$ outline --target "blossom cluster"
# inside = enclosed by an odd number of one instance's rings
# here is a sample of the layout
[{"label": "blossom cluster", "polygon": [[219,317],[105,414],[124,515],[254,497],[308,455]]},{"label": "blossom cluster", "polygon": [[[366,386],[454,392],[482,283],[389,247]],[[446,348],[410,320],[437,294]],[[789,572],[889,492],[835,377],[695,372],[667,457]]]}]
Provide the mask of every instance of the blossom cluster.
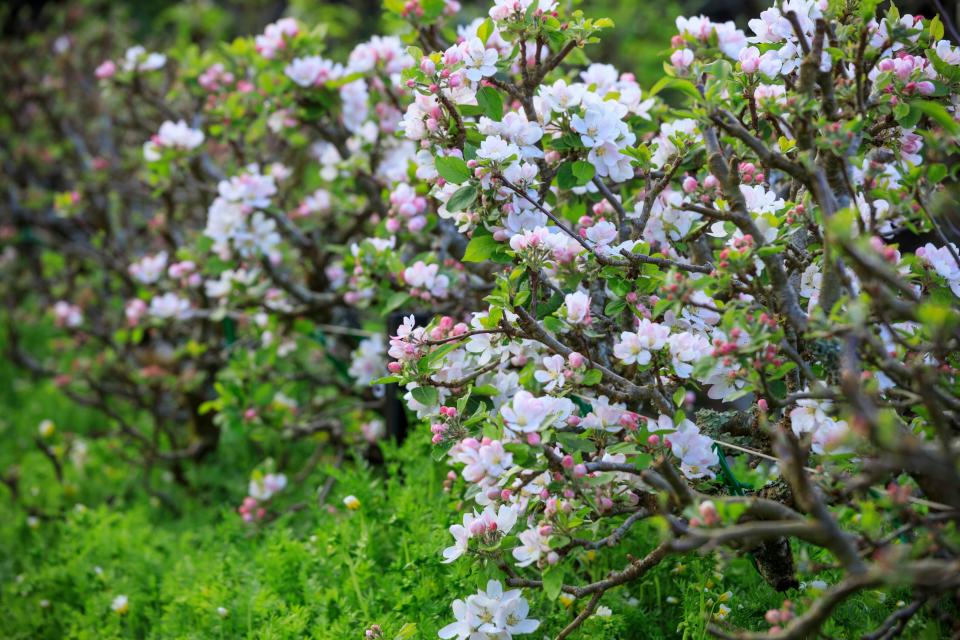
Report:
[{"label": "blossom cluster", "polygon": [[463,600],[454,600],[452,607],[457,621],[441,629],[439,633],[439,638],[462,640],[491,640],[533,633],[539,626],[539,621],[528,618],[529,606],[518,590],[504,591],[501,583],[490,579],[485,590],[481,590]]},{"label": "blossom cluster", "polygon": [[[768,539],[762,528],[827,548],[851,575],[864,575],[866,539],[833,489],[826,506],[813,483],[843,483],[853,468],[907,476],[911,486],[948,505],[956,473],[935,442],[949,440],[956,410],[960,254],[938,221],[957,136],[960,50],[944,39],[941,22],[910,15],[838,12],[823,0],[786,0],[749,21],[747,30],[702,16],[678,18],[664,80],[643,91],[632,73],[570,55],[600,37],[609,25],[546,0],[496,0],[485,17],[453,29],[458,4],[411,1],[393,8],[411,29],[408,48],[399,36],[373,37],[339,62],[323,55],[322,42],[293,19],[282,19],[248,42],[242,66],[211,56],[192,69],[184,86],[204,105],[199,113],[163,119],[142,150],[146,180],[166,197],[163,210],[146,224],[151,233],[121,265],[124,296],[119,325],[134,335],[146,318],[184,388],[223,351],[233,358],[205,383],[219,395],[204,407],[265,438],[315,436],[343,447],[345,420],[372,446],[384,432],[383,422],[366,411],[391,383],[453,469],[445,486],[467,505],[448,528],[453,543],[437,551],[446,563],[493,560],[509,586],[538,585],[549,595],[606,592],[620,576],[639,579],[669,552],[746,541],[741,551]],[[440,630],[441,638],[500,639],[537,631],[523,596],[497,582],[453,605],[456,621]],[[585,584],[580,563],[642,539],[647,554],[608,579]],[[286,474],[256,476],[239,511],[246,521],[263,521],[267,502],[287,486]],[[122,87],[131,74],[160,70],[166,60],[132,49],[119,68],[101,67],[96,74],[105,86]],[[81,335],[89,310],[66,297],[51,305],[56,324]],[[795,497],[788,501],[760,498],[787,484]],[[905,514],[883,504],[884,525],[894,526]],[[222,326],[224,347],[197,347]],[[382,324],[394,314],[404,318],[388,338]],[[770,622],[805,624],[792,611]],[[777,460],[768,474],[750,461]],[[347,510],[362,509],[359,499],[346,496]],[[713,617],[722,623],[731,610],[724,604]],[[65,212],[84,200],[65,198]],[[924,236],[913,251],[908,234]]]}]

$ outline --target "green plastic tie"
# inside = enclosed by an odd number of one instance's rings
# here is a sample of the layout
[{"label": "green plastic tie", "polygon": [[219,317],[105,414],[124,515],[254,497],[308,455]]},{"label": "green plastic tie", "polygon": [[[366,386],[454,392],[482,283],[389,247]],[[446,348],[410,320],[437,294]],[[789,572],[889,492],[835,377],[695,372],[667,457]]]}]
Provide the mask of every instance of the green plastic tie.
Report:
[{"label": "green plastic tie", "polygon": [[734,495],[740,496],[744,495],[743,487],[748,486],[742,484],[736,479],[731,470],[724,452],[718,444],[714,443],[712,446],[714,450],[718,455],[722,475],[727,486]]},{"label": "green plastic tie", "polygon": [[236,340],[236,325],[233,319],[229,317],[225,317],[222,322],[225,338],[227,346],[231,346]]}]

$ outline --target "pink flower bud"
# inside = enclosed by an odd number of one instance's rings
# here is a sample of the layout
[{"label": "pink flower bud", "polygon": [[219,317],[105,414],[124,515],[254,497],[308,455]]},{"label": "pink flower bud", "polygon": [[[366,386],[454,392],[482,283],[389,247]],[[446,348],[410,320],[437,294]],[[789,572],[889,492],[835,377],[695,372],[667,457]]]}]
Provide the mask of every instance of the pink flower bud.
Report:
[{"label": "pink flower bud", "polygon": [[587,473],[587,468],[583,463],[573,466],[573,476],[576,478],[580,478],[584,477]]},{"label": "pink flower bud", "polygon": [[692,176],[688,176],[684,178],[682,184],[682,188],[685,193],[691,193],[695,191],[698,187],[698,183],[696,179]]},{"label": "pink flower bud", "polygon": [[396,374],[401,372],[403,368],[401,362],[394,361],[387,364],[388,372]]},{"label": "pink flower bud", "polygon": [[574,466],[574,460],[572,456],[568,454],[563,457],[561,464],[564,468],[569,469]]},{"label": "pink flower bud", "polygon": [[113,61],[107,60],[100,64],[95,71],[95,78],[103,80],[111,77],[117,72],[117,66]]},{"label": "pink flower bud", "polygon": [[528,444],[535,446],[540,444],[541,440],[540,434],[536,432],[532,432],[527,434],[527,440]]},{"label": "pink flower bud", "polygon": [[649,446],[654,447],[658,446],[660,443],[660,436],[656,434],[652,434],[647,438],[647,442]]},{"label": "pink flower bud", "polygon": [[568,357],[568,362],[571,368],[578,369],[586,363],[586,359],[583,355],[578,352],[571,352]]},{"label": "pink flower bud", "polygon": [[705,523],[709,526],[717,523],[719,519],[716,507],[713,502],[708,500],[701,503],[698,508],[699,512]]},{"label": "pink flower bud", "polygon": [[436,66],[434,62],[428,57],[424,57],[420,63],[420,70],[424,73],[428,75],[433,75],[436,70]]}]

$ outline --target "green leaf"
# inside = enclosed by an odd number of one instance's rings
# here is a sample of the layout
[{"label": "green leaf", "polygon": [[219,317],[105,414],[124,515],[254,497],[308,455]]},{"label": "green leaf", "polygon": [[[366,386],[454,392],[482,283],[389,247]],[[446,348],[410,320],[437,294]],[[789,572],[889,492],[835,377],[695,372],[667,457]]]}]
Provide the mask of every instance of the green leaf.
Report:
[{"label": "green leaf", "polygon": [[557,138],[548,140],[547,142],[552,149],[560,151],[574,149],[580,149],[584,148],[580,136],[573,133],[568,133]]},{"label": "green leaf", "polygon": [[382,315],[386,315],[404,305],[410,298],[409,294],[405,292],[394,292],[388,299],[382,311]]},{"label": "green leaf", "polygon": [[475,233],[468,244],[462,259],[463,262],[483,262],[490,259],[498,249],[501,244],[495,240],[492,235]]},{"label": "green leaf", "polygon": [[435,349],[428,354],[424,359],[428,364],[432,364],[442,358],[448,353],[460,346],[455,342],[451,342]]},{"label": "green leaf", "polygon": [[674,77],[664,77],[654,84],[649,93],[651,97],[656,95],[664,89],[675,89],[691,97],[698,102],[701,98],[700,93],[694,84],[689,81]]},{"label": "green leaf", "polygon": [[935,15],[929,24],[929,31],[932,43],[942,39],[944,34],[944,26],[940,19],[939,15]]},{"label": "green leaf", "polygon": [[859,4],[859,15],[863,20],[868,21],[875,18],[876,14],[876,7],[880,4],[880,0],[862,0]]},{"label": "green leaf", "polygon": [[420,6],[424,12],[422,18],[427,21],[431,21],[439,17],[442,13],[445,7],[445,3],[444,0],[420,0]]},{"label": "green leaf", "polygon": [[477,29],[477,36],[485,45],[493,31],[494,27],[491,19],[487,18]]},{"label": "green leaf", "polygon": [[914,101],[910,103],[911,111],[917,110],[933,119],[949,133],[954,136],[960,135],[960,125],[953,118],[943,105],[930,101]]},{"label": "green leaf", "polygon": [[562,189],[570,189],[578,185],[577,179],[573,172],[573,163],[569,162],[565,162],[559,166],[557,174],[557,184]]},{"label": "green leaf", "polygon": [[595,444],[591,441],[574,433],[558,432],[555,435],[557,441],[567,453],[572,453],[581,452],[585,453],[594,452],[596,448]]},{"label": "green leaf", "polygon": [[477,101],[487,117],[499,122],[503,116],[503,101],[499,92],[492,87],[486,86],[478,90],[476,95]]},{"label": "green leaf", "polygon": [[631,461],[638,470],[643,470],[649,467],[653,459],[651,454],[646,453],[641,453],[635,456]]},{"label": "green leaf", "polygon": [[453,213],[465,210],[471,206],[476,201],[478,194],[477,188],[472,184],[468,184],[455,191],[446,204],[446,208],[449,212]]},{"label": "green leaf", "polygon": [[591,369],[584,374],[582,384],[585,386],[592,386],[598,384],[602,379],[602,374],[600,370],[596,369]]},{"label": "green leaf", "polygon": [[[412,58],[417,61],[421,60],[424,56],[423,51],[419,47],[413,46],[408,46],[406,49],[407,54]],[[401,1],[401,7],[400,11],[404,10],[403,9],[403,0],[399,0]]]},{"label": "green leaf", "polygon": [[526,305],[530,298],[530,290],[526,288],[519,291],[516,295],[514,299],[514,305],[522,307]]},{"label": "green leaf", "polygon": [[337,80],[331,80],[325,83],[324,86],[332,89],[341,87],[365,76],[363,73],[356,72],[356,73],[349,74],[336,79]]},{"label": "green leaf", "polygon": [[564,297],[560,292],[554,292],[550,298],[545,303],[538,306],[537,311],[537,316],[540,320],[553,313],[563,305]]},{"label": "green leaf", "polygon": [[417,625],[414,623],[405,623],[394,638],[394,640],[407,640],[413,637],[417,630]]},{"label": "green leaf", "polygon": [[605,315],[610,316],[615,316],[623,312],[626,307],[625,301],[621,300],[610,300],[605,307],[604,311]]},{"label": "green leaf", "polygon": [[490,384],[478,386],[473,388],[473,394],[480,396],[497,396],[500,392],[496,386]]},{"label": "green leaf", "polygon": [[438,174],[449,182],[456,184],[461,184],[467,182],[470,178],[472,174],[466,163],[462,159],[452,156],[437,156],[435,160],[435,164]]},{"label": "green leaf", "polygon": [[584,161],[577,161],[573,163],[572,170],[573,175],[576,177],[578,186],[583,186],[592,180],[595,174],[595,168],[591,163]]},{"label": "green leaf", "polygon": [[546,328],[551,331],[555,333],[561,333],[564,329],[564,323],[556,317],[552,316],[548,316],[543,319],[543,323]]},{"label": "green leaf", "polygon": [[943,181],[946,177],[948,173],[947,167],[943,164],[939,163],[935,163],[930,165],[927,171],[927,179],[931,184],[936,185]]},{"label": "green leaf", "polygon": [[438,393],[436,388],[432,387],[425,387],[422,386],[412,389],[411,393],[414,400],[421,404],[428,406],[433,406],[437,404],[438,398]]},{"label": "green leaf", "polygon": [[505,450],[510,452],[513,456],[515,465],[524,465],[530,456],[530,449],[528,446],[518,443],[510,443],[505,445],[504,446]]},{"label": "green leaf", "polygon": [[612,292],[618,297],[623,298],[632,290],[633,286],[632,282],[616,276],[612,276],[607,280],[607,285]]},{"label": "green leaf", "polygon": [[761,247],[757,249],[756,253],[761,257],[765,257],[778,254],[784,251],[786,247],[779,245],[767,245]]},{"label": "green leaf", "polygon": [[[553,565],[544,570],[543,575],[543,587],[545,595],[551,600],[555,600],[560,594],[563,584],[563,568],[557,565]],[[530,6],[535,6],[535,2]]]}]

